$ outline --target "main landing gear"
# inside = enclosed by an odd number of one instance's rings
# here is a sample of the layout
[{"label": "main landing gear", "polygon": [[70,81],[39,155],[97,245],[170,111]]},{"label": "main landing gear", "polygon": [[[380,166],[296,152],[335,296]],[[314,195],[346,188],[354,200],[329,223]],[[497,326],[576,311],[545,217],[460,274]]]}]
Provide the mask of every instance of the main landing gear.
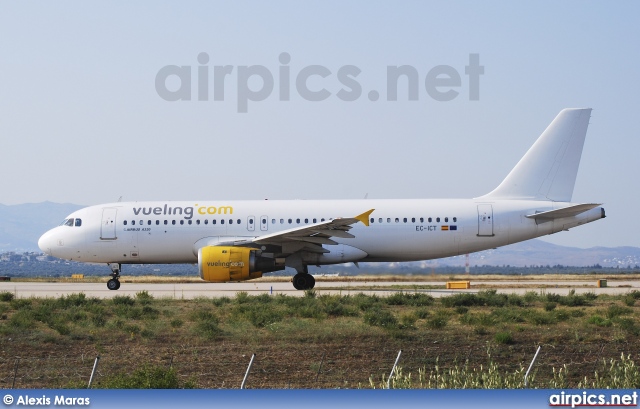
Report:
[{"label": "main landing gear", "polygon": [[110,290],[118,290],[120,287],[120,280],[119,282],[121,266],[118,262],[113,264],[109,263],[108,264],[112,271],[111,275],[112,277],[107,283],[107,288]]},{"label": "main landing gear", "polygon": [[294,287],[298,290],[309,290],[314,288],[315,284],[315,279],[312,275],[308,273],[307,265],[304,265],[302,271],[298,270],[298,273],[293,277],[292,282]]}]

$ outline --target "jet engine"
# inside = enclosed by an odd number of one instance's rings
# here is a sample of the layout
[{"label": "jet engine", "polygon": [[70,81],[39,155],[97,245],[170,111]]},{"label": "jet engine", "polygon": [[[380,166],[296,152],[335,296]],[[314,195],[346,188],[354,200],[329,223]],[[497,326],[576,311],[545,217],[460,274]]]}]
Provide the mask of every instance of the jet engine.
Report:
[{"label": "jet engine", "polygon": [[221,246],[206,246],[199,249],[198,254],[198,260],[199,272],[202,279],[211,282],[219,282],[242,281],[261,277],[263,273],[275,271],[284,269],[284,259],[278,259],[262,256],[260,250],[247,247]]}]

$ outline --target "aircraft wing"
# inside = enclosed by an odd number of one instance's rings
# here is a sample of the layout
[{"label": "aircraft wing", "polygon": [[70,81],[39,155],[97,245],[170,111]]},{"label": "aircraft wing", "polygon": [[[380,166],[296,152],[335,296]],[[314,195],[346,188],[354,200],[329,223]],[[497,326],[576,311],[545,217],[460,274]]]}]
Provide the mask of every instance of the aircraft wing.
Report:
[{"label": "aircraft wing", "polygon": [[582,213],[601,205],[601,204],[588,203],[586,204],[581,204],[570,206],[564,208],[548,211],[526,215],[525,217],[533,219],[543,221],[549,221],[561,218],[570,217],[575,216]]},{"label": "aircraft wing", "polygon": [[361,214],[350,218],[338,218],[318,223],[290,229],[257,237],[250,242],[257,244],[266,244],[282,246],[285,253],[291,253],[299,250],[303,250],[320,253],[325,253],[329,251],[322,247],[323,244],[332,245],[339,244],[331,238],[354,238],[355,236],[348,232],[357,222],[361,222],[367,226],[369,225],[369,216],[375,209],[371,209]]}]

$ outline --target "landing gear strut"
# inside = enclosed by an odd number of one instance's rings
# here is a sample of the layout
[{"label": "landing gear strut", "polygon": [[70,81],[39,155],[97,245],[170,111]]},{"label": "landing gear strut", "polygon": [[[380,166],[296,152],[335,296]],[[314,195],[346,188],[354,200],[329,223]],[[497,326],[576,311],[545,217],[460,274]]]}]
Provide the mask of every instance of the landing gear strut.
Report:
[{"label": "landing gear strut", "polygon": [[118,290],[120,287],[120,280],[119,282],[121,266],[118,262],[113,264],[110,263],[108,264],[112,271],[111,275],[112,277],[107,283],[107,288],[110,290]]}]

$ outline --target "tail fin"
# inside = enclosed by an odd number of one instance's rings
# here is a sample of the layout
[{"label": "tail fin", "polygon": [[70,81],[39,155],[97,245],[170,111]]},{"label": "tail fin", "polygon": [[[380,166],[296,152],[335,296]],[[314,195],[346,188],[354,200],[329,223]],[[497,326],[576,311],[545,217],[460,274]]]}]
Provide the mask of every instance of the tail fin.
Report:
[{"label": "tail fin", "polygon": [[571,201],[578,169],[591,112],[591,108],[577,109],[567,109],[562,110],[498,187],[491,192],[480,198],[493,199],[515,199],[546,200],[567,202]]}]

